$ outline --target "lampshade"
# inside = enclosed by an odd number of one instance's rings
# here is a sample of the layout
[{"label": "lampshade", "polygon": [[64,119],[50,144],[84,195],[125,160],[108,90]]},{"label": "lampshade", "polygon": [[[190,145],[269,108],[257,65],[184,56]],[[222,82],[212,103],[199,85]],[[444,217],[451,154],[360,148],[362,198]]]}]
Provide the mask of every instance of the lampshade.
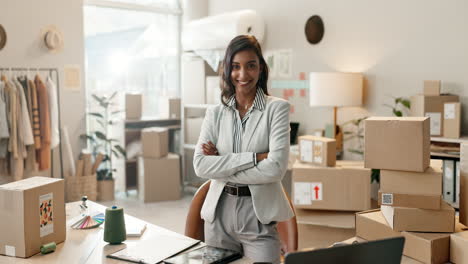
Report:
[{"label": "lampshade", "polygon": [[309,86],[310,102],[310,106],[335,106],[339,107],[348,106],[358,106],[362,105],[363,81],[363,77],[361,73],[351,73],[329,72],[328,73],[322,72],[311,72],[309,78],[310,88]]}]

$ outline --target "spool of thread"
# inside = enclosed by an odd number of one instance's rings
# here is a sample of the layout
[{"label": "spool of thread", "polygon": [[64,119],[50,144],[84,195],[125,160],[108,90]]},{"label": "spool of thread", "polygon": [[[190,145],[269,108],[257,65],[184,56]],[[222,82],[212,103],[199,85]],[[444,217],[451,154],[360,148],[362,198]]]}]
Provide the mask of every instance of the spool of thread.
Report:
[{"label": "spool of thread", "polygon": [[110,207],[112,208],[107,208],[105,213],[104,232],[104,241],[113,244],[120,244],[121,242],[126,240],[126,232],[124,215],[123,208],[115,206]]},{"label": "spool of thread", "polygon": [[55,251],[56,247],[56,243],[55,242],[51,242],[43,245],[41,245],[40,250],[42,254],[47,254]]}]

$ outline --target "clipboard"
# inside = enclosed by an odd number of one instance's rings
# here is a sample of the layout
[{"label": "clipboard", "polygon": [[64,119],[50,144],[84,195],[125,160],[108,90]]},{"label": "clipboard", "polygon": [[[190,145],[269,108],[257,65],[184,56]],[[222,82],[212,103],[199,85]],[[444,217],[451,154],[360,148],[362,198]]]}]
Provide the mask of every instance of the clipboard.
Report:
[{"label": "clipboard", "polygon": [[123,249],[108,255],[106,257],[121,260],[135,263],[154,264],[158,263],[163,260],[179,254],[179,253],[195,246],[201,242],[197,240],[186,237],[179,237],[162,235],[158,235],[157,239],[137,241],[134,243],[129,243],[126,248]]}]

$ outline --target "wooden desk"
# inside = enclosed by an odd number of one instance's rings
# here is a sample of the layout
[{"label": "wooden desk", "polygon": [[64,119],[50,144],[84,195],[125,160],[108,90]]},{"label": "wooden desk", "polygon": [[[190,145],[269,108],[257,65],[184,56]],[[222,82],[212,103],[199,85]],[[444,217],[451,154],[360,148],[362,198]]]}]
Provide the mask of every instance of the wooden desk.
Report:
[{"label": "wooden desk", "polygon": [[[166,235],[185,238],[185,236],[149,223],[148,222],[146,230],[140,238],[129,238],[123,244],[117,245],[110,245],[103,241],[103,224],[101,227],[87,230],[75,230],[70,227],[74,222],[76,218],[80,213],[79,206],[80,202],[66,203],[67,233],[67,237],[65,242],[58,244],[55,252],[45,255],[39,253],[27,259],[3,256],[0,255],[0,264],[22,264],[26,263],[37,264],[83,264],[87,263],[91,264],[104,263],[108,264],[119,263],[130,263],[113,259],[107,258],[106,255],[113,253],[125,247],[125,244],[129,245],[133,243],[137,243],[142,240],[149,241],[158,239],[158,235]],[[93,202],[87,202],[90,208],[90,212],[99,211],[105,212],[105,207]],[[246,257],[232,263],[239,264],[247,264],[252,263]],[[131,219],[135,219],[138,221],[143,221],[133,217],[126,215]]]}]

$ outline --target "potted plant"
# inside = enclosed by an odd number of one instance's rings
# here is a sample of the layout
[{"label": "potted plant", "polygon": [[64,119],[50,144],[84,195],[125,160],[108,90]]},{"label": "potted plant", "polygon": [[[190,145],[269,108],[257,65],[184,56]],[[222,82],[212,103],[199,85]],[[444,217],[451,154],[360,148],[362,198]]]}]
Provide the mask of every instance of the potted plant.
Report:
[{"label": "potted plant", "polygon": [[96,172],[98,183],[98,200],[103,201],[114,200],[114,190],[115,184],[113,175],[116,171],[112,164],[113,157],[118,158],[125,157],[126,153],[118,140],[109,136],[110,129],[115,125],[119,115],[123,111],[117,110],[112,110],[112,108],[115,104],[113,100],[118,92],[115,92],[109,96],[100,96],[93,94],[92,97],[97,103],[99,111],[87,113],[87,115],[95,121],[97,125],[97,129],[81,136],[82,138],[88,140],[92,155],[96,159],[99,155],[102,161]]}]

